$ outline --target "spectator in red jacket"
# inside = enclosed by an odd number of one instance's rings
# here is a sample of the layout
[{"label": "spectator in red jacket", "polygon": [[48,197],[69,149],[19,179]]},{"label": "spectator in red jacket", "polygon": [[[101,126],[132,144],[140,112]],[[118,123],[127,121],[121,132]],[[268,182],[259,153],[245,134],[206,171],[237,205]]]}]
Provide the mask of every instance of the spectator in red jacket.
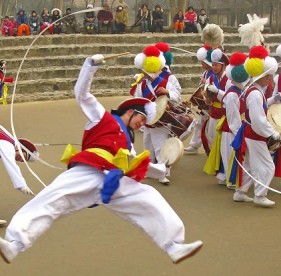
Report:
[{"label": "spectator in red jacket", "polygon": [[188,33],[198,33],[197,26],[197,15],[192,6],[189,6],[185,14],[185,32]]},{"label": "spectator in red jacket", "polygon": [[9,18],[9,16],[5,16],[5,18],[4,18],[1,28],[3,37],[4,36],[13,36],[13,32],[14,24]]}]

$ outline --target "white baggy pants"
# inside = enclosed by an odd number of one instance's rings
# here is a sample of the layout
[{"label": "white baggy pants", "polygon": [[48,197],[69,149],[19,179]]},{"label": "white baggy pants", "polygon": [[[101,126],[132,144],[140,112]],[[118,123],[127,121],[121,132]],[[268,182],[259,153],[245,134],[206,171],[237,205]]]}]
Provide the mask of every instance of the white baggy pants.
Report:
[{"label": "white baggy pants", "polygon": [[254,182],[254,192],[255,196],[259,196],[259,197],[267,195],[268,191],[267,187],[269,187],[272,180],[274,176],[275,171],[275,167],[274,163],[267,146],[266,142],[249,139],[245,138],[246,143],[247,147],[245,155],[245,161],[243,162],[243,166],[253,177],[264,185],[264,187],[256,182],[252,181],[254,180],[244,172],[243,175],[243,179],[242,186],[238,188],[238,191],[245,193],[247,193],[249,189]]},{"label": "white baggy pants", "polygon": [[[92,167],[84,165],[78,165],[60,174],[57,178],[17,212],[13,218],[7,229],[5,239],[16,243],[18,252],[28,249],[46,230],[50,228],[53,222],[64,215],[86,208],[94,204],[101,204],[100,189],[102,188],[105,175],[104,173]],[[161,249],[165,250],[174,243],[183,243],[185,232],[184,226],[181,220],[162,196],[152,187],[135,181],[127,177],[123,177],[120,181],[120,186],[113,196],[109,204],[104,206],[131,223],[136,225],[142,229]]]}]

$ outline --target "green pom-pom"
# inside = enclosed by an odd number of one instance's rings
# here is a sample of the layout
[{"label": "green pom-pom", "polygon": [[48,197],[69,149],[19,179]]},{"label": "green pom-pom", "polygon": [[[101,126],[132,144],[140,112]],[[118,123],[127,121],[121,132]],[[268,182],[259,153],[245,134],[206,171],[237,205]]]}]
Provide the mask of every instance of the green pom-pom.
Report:
[{"label": "green pom-pom", "polygon": [[170,66],[173,62],[173,56],[171,52],[165,52],[163,53],[166,61],[166,65]]},{"label": "green pom-pom", "polygon": [[240,66],[236,66],[232,69],[231,74],[232,79],[236,82],[241,83],[245,81],[249,78],[249,76],[244,67],[244,65],[238,65]]}]

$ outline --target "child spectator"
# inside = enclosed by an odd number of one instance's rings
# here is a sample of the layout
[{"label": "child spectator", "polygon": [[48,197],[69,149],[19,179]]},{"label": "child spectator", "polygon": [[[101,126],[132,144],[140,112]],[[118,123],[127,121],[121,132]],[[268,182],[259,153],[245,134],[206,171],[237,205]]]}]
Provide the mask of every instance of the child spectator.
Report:
[{"label": "child spectator", "polygon": [[125,33],[125,29],[128,22],[128,13],[127,9],[124,8],[123,3],[119,3],[116,10],[115,18],[115,22],[116,32],[119,33]]},{"label": "child spectator", "polygon": [[40,30],[40,19],[36,12],[36,11],[33,10],[31,13],[30,18],[29,16],[29,21],[30,29],[31,33],[38,33]]},{"label": "child spectator", "polygon": [[1,29],[3,37],[4,36],[13,36],[13,32],[14,24],[9,18],[9,16],[5,16],[5,17],[2,24]]},{"label": "child spectator", "polygon": [[159,30],[159,32],[163,32],[163,22],[164,24],[163,10],[159,4],[156,4],[155,7],[152,12],[152,32],[156,32],[158,28]]},{"label": "child spectator", "polygon": [[[61,20],[58,19],[61,19],[61,10],[57,8],[56,8],[52,10],[51,15],[52,13],[51,18],[51,23],[53,23],[55,24],[52,26],[54,27],[53,29],[53,33],[56,34],[60,34],[62,31],[62,24]],[[57,22],[55,23],[54,22]]]},{"label": "child spectator", "polygon": [[198,23],[197,28],[198,26],[198,32],[201,33],[202,31],[209,22],[209,18],[206,13],[206,10],[202,8],[200,11],[200,13],[198,17]]},{"label": "child spectator", "polygon": [[106,3],[103,4],[103,9],[99,11],[97,15],[98,23],[98,33],[102,33],[102,29],[105,27],[107,28],[107,32],[109,32],[109,30],[113,33],[114,33],[114,29],[113,16],[112,12],[111,12],[108,4]]},{"label": "child spectator", "polygon": [[30,30],[29,21],[27,15],[25,13],[24,9],[20,8],[17,15],[16,19],[16,23],[18,30],[17,29],[17,34],[18,36],[22,36],[24,32],[26,35],[30,35]]},{"label": "child spectator", "polygon": [[175,15],[173,19],[174,25],[174,32],[177,33],[183,33],[184,27],[184,18],[183,11],[179,10],[181,11],[178,11],[176,15]]},{"label": "child spectator", "polygon": [[67,8],[66,11],[67,12],[63,15],[62,28],[62,32],[69,34],[74,33],[78,33],[80,32],[80,28],[78,23],[77,22],[76,16],[74,14],[70,14],[72,13],[71,8]]},{"label": "child spectator", "polygon": [[147,4],[143,4],[139,10],[138,11],[135,25],[138,26],[140,26],[140,31],[141,33],[148,32],[150,32],[149,31],[151,24],[151,14]]},{"label": "child spectator", "polygon": [[[86,12],[84,16],[84,20],[83,24],[86,30],[86,31],[88,34],[92,34],[96,28],[95,25],[95,21],[96,17],[95,12]],[[93,5],[92,4],[88,4],[87,7],[87,9],[93,9]]]},{"label": "child spectator", "polygon": [[185,32],[188,33],[196,33],[198,32],[197,27],[197,15],[194,10],[192,6],[189,6],[185,14]]},{"label": "child spectator", "polygon": [[[41,15],[41,24],[40,31],[42,31],[46,29],[46,28],[50,26],[51,22],[51,17],[49,13],[49,10],[45,8],[44,8]],[[53,32],[53,28],[55,27],[51,26],[48,30],[49,34],[52,34]]]}]

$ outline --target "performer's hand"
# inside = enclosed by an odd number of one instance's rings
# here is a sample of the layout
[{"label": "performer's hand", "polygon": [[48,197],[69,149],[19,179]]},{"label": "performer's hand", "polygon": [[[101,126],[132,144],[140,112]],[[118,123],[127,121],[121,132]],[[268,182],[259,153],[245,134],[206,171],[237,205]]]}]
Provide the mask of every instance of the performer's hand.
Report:
[{"label": "performer's hand", "polygon": [[100,65],[105,63],[104,56],[100,54],[95,54],[97,55],[93,55],[91,58],[93,62],[94,65]]},{"label": "performer's hand", "polygon": [[274,102],[276,103],[281,101],[281,93],[278,93],[278,94],[274,96]]},{"label": "performer's hand", "polygon": [[24,187],[17,189],[19,190],[23,193],[29,195],[35,195],[32,191],[28,186]]},{"label": "performer's hand", "polygon": [[157,96],[161,96],[164,95],[169,96],[169,91],[163,87],[159,87],[155,92]]},{"label": "performer's hand", "polygon": [[280,133],[276,132],[271,136],[274,140],[281,140],[281,136]]},{"label": "performer's hand", "polygon": [[208,84],[207,89],[213,93],[218,94],[219,90],[215,85],[209,85]]}]

